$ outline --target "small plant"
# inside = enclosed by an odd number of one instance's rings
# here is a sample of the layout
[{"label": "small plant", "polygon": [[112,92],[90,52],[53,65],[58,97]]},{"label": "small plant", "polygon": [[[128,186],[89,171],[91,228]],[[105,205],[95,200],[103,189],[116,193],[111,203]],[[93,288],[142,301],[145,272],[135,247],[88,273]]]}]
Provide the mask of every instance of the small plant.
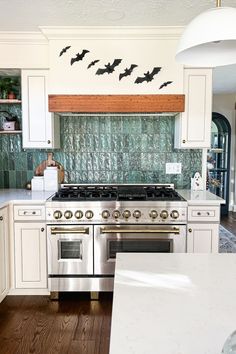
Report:
[{"label": "small plant", "polygon": [[9,77],[3,76],[5,77],[0,77],[0,98],[4,99],[11,98],[19,98],[20,94],[20,77]]}]

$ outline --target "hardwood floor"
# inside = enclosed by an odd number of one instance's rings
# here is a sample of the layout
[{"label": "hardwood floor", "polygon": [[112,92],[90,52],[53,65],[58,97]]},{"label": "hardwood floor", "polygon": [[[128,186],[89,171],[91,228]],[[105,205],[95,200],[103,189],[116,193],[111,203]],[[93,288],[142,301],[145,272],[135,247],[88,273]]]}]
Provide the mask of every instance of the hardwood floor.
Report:
[{"label": "hardwood floor", "polygon": [[226,229],[230,231],[234,234],[236,235],[236,213],[234,212],[229,212],[227,216],[222,216],[221,219],[220,224],[226,228]]},{"label": "hardwood floor", "polygon": [[27,354],[31,353],[38,354],[108,354],[109,350],[109,343],[111,319],[112,301],[112,293],[101,293],[99,301],[91,301],[88,293],[69,293],[63,294],[59,301],[50,301],[49,297],[45,296],[7,296],[0,305],[0,354]]}]

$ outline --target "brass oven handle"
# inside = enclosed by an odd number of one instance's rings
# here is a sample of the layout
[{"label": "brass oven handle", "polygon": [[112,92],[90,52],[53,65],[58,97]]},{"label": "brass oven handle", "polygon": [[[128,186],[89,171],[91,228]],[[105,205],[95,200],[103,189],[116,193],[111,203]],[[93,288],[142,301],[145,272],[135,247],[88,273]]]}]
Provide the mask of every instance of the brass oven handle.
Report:
[{"label": "brass oven handle", "polygon": [[147,230],[141,229],[115,229],[101,228],[100,231],[102,234],[109,233],[170,233],[179,234],[180,232],[179,228],[167,229],[145,229]]},{"label": "brass oven handle", "polygon": [[51,233],[52,235],[59,234],[78,234],[76,233],[83,234],[89,234],[89,228],[66,228],[52,227],[51,229]]}]

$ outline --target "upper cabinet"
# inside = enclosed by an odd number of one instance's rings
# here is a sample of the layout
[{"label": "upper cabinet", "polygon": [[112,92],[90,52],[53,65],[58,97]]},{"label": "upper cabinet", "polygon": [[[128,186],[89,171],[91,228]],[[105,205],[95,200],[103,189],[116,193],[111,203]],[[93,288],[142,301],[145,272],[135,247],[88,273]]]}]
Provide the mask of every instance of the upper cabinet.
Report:
[{"label": "upper cabinet", "polygon": [[185,112],[181,113],[176,119],[175,124],[175,148],[206,148],[210,147],[212,106],[212,69],[193,68],[184,70],[184,82],[185,104]]},{"label": "upper cabinet", "polygon": [[48,112],[48,70],[22,70],[22,117],[23,139],[23,148],[58,148],[60,145],[59,119],[53,117],[53,114]]}]

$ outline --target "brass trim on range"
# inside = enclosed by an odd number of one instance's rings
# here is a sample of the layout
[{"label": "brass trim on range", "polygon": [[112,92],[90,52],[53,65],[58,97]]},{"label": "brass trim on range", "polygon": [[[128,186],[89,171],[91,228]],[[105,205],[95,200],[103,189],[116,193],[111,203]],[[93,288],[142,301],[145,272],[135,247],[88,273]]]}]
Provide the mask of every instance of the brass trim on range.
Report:
[{"label": "brass trim on range", "polygon": [[59,234],[89,234],[89,228],[66,228],[52,227],[50,230],[50,231],[52,235]]},{"label": "brass trim on range", "polygon": [[180,232],[179,228],[167,229],[122,229],[116,228],[118,229],[101,228],[100,231],[102,234],[109,233],[166,233],[164,234],[169,233],[179,234]]}]

